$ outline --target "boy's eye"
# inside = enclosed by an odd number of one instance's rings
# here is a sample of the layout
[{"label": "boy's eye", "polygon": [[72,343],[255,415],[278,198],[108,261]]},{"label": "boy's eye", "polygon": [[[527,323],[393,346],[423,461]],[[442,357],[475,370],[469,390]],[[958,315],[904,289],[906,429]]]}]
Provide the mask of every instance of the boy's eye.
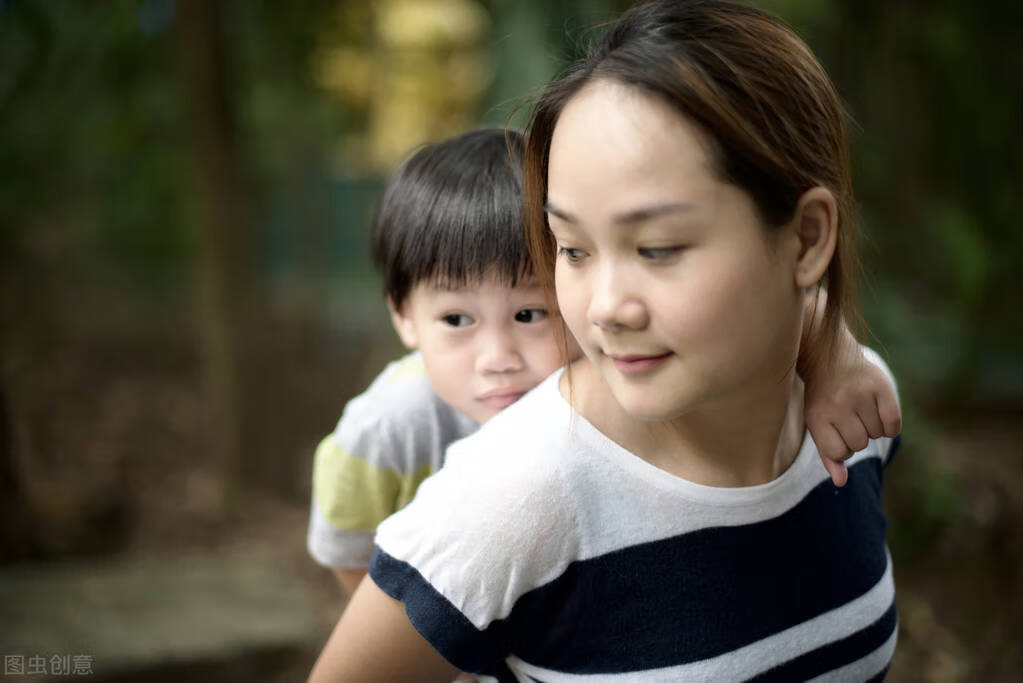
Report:
[{"label": "boy's eye", "polygon": [[585,252],[579,249],[563,247],[558,247],[558,255],[563,257],[570,263],[579,263],[585,256]]},{"label": "boy's eye", "polygon": [[521,323],[532,323],[539,322],[547,318],[547,311],[544,309],[534,308],[536,309],[524,309],[517,312],[514,317],[515,321]]},{"label": "boy's eye", "polygon": [[662,247],[648,248],[642,247],[637,249],[637,252],[642,258],[650,260],[662,260],[671,258],[678,255],[684,250],[684,246],[671,246],[669,247]]},{"label": "boy's eye", "polygon": [[443,322],[452,327],[463,327],[472,324],[472,320],[467,314],[447,314],[442,317]]}]

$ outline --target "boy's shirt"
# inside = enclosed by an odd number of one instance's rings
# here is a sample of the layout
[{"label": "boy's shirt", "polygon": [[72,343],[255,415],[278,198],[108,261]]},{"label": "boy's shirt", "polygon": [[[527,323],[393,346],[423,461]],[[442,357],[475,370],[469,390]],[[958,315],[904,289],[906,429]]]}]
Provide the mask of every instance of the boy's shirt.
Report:
[{"label": "boy's shirt", "polygon": [[412,499],[420,483],[442,467],[447,445],[478,430],[478,424],[449,406],[438,397],[428,380],[420,352],[412,352],[401,359],[390,363],[363,393],[348,402],[334,432],[323,440],[316,450],[313,472],[313,493],[307,545],[311,556],[320,564],[335,569],[366,569],[374,549],[374,536],[377,525]]}]

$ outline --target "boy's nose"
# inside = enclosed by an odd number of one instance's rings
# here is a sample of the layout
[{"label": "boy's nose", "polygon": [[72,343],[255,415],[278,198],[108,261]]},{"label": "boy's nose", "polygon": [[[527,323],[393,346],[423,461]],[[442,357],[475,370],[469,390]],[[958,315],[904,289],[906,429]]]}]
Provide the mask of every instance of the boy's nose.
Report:
[{"label": "boy's nose", "polygon": [[523,366],[523,359],[516,346],[503,335],[497,334],[483,341],[477,356],[477,369],[483,373],[502,373],[520,370]]}]

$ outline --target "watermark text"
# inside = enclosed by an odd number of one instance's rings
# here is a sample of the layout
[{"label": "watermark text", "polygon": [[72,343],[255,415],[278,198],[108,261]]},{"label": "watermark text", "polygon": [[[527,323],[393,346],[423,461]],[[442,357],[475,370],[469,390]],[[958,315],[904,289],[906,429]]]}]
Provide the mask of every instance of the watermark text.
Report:
[{"label": "watermark text", "polygon": [[93,656],[86,654],[31,654],[18,653],[4,655],[3,673],[5,677],[12,676],[33,676],[37,675],[54,676],[87,676],[93,674]]}]

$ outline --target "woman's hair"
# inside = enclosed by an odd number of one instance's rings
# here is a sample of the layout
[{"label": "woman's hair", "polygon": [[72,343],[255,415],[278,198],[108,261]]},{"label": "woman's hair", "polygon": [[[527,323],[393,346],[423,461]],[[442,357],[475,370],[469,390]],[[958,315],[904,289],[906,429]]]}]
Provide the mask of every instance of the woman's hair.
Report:
[{"label": "woman's hair", "polygon": [[424,280],[446,287],[457,287],[495,275],[513,287],[521,276],[532,271],[522,233],[521,205],[521,164],[525,136],[520,131],[491,127],[478,129],[423,147],[403,163],[388,180],[378,206],[372,233],[372,261],[383,276],[384,290],[395,307],[400,307],[415,286]]},{"label": "woman's hair", "polygon": [[543,90],[534,108],[527,141],[524,184],[527,240],[536,273],[551,299],[556,248],[545,214],[549,152],[554,129],[566,104],[586,85],[603,79],[633,87],[668,104],[704,133],[713,170],[721,180],[749,192],[768,231],[791,221],[801,195],[817,185],[831,190],[838,204],[838,235],[836,251],[825,276],[827,303],[813,343],[801,345],[800,367],[814,369],[830,359],[844,313],[853,303],[853,278],[857,270],[853,216],[853,196],[843,109],[829,77],[805,43],[787,25],[761,11],[725,0],[663,0],[637,4],[610,25],[583,56]]}]

